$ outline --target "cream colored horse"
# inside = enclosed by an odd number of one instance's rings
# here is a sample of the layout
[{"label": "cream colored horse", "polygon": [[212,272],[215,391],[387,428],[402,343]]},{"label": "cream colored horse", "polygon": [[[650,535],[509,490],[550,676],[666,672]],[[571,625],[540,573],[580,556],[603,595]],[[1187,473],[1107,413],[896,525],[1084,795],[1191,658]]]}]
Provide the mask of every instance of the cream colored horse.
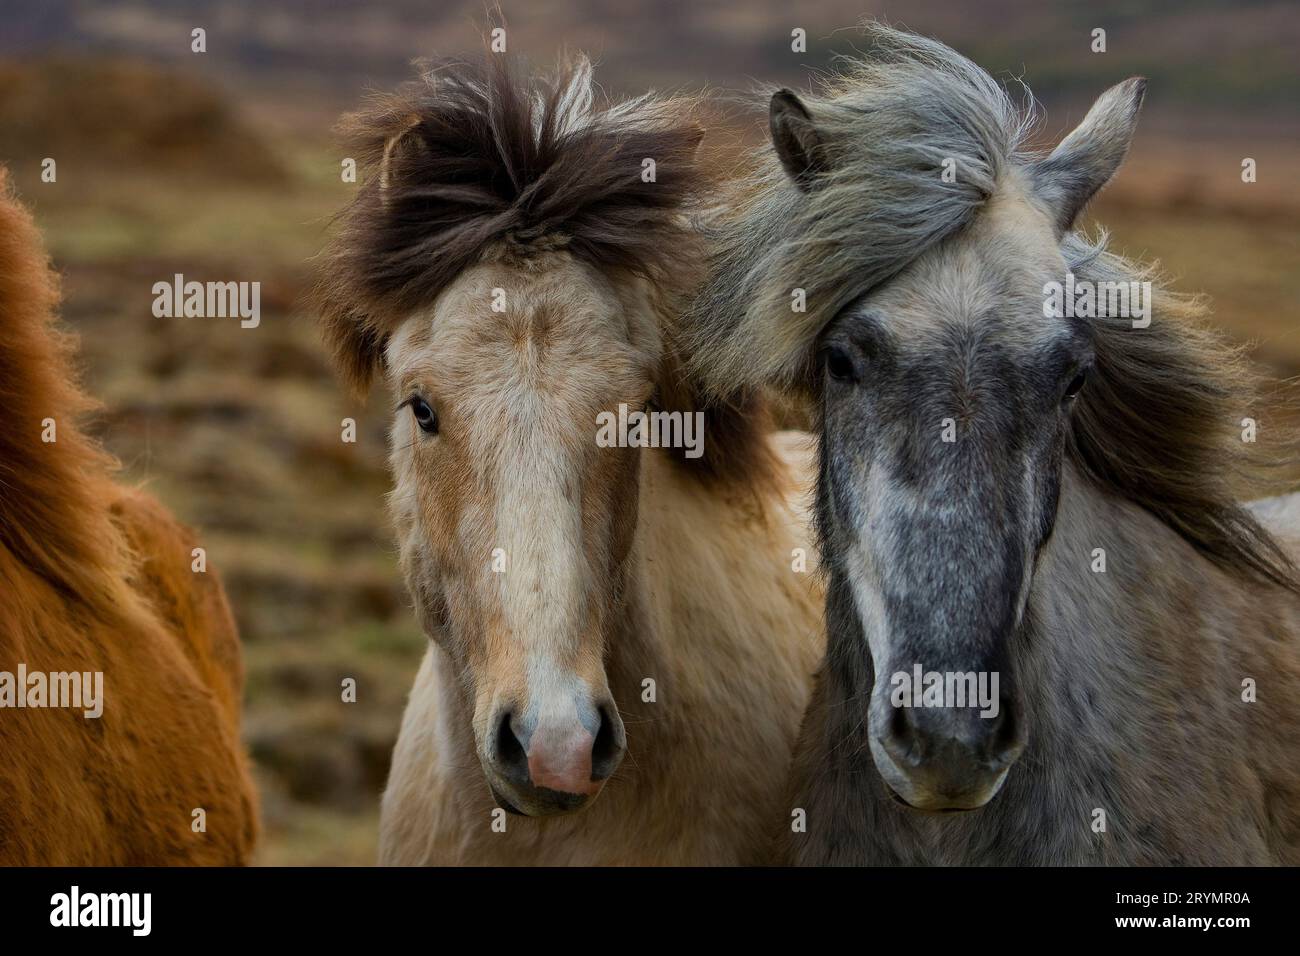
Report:
[{"label": "cream colored horse", "polygon": [[[767,821],[780,814],[792,745],[822,644],[821,600],[803,508],[811,464],[797,439],[771,436],[761,404],[744,396],[701,410],[673,350],[673,320],[704,256],[685,216],[709,186],[696,156],[701,134],[687,102],[646,97],[603,110],[593,107],[590,69],[583,60],[564,68],[553,85],[518,79],[502,56],[485,65],[445,64],[352,120],[359,148],[375,173],[346,214],[320,285],[327,337],[358,388],[381,369],[397,404],[392,423],[393,512],[404,574],[430,642],[403,721],[382,810],[380,861],[391,864],[746,864],[768,860]],[[633,447],[649,436],[632,431],[614,448],[597,443],[598,415],[627,411],[703,416],[703,449]]]}]

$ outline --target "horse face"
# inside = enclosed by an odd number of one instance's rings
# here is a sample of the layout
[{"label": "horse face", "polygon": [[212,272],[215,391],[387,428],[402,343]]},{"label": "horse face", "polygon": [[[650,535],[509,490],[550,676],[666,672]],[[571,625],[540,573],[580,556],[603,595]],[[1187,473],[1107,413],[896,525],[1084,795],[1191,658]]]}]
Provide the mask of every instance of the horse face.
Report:
[{"label": "horse face", "polygon": [[1044,315],[1043,287],[1065,271],[1048,214],[1011,189],[998,195],[970,228],[917,260],[905,271],[846,310],[823,335],[820,388],[824,412],[821,516],[829,554],[839,554],[857,619],[841,625],[866,639],[875,673],[869,715],[870,747],[876,766],[896,798],[912,807],[937,810],[974,809],[992,799],[1024,746],[1026,731],[1011,653],[1022,627],[1035,564],[1053,529],[1070,410],[1092,360],[1086,324]]},{"label": "horse face", "polygon": [[471,268],[440,297],[430,314],[410,318],[388,345],[388,365],[400,404],[391,429],[391,461],[396,481],[391,507],[398,529],[403,569],[427,631],[447,654],[465,697],[481,767],[500,805],[534,816],[575,810],[591,801],[621,761],[626,738],[606,677],[604,659],[635,529],[639,476],[637,450],[596,447],[597,412],[625,403],[640,409],[650,395],[658,347],[656,330],[598,272],[558,252],[521,266],[490,263]]},{"label": "horse face", "polygon": [[[995,795],[1024,746],[1027,732],[1011,663],[1024,619],[1035,563],[1054,526],[1071,401],[1083,385],[1093,356],[1087,323],[1046,307],[1048,284],[1069,281],[1059,243],[1088,201],[1112,176],[1127,153],[1146,83],[1137,77],[1109,89],[1049,157],[1026,165],[1007,164],[965,227],[920,252],[890,278],[878,283],[822,329],[817,382],[824,422],[818,516],[834,579],[828,604],[831,659],[854,660],[856,648],[833,645],[866,638],[873,684],[867,724],[873,761],[896,799],[917,809],[977,809]],[[789,178],[803,193],[816,194],[852,163],[849,144],[836,138],[845,127],[811,111],[789,90],[772,97],[770,119],[773,148]],[[926,190],[946,189],[937,176],[931,181],[904,177],[892,187],[913,203],[892,197],[897,210],[927,208]],[[942,121],[934,134],[931,153],[944,156]]]}]

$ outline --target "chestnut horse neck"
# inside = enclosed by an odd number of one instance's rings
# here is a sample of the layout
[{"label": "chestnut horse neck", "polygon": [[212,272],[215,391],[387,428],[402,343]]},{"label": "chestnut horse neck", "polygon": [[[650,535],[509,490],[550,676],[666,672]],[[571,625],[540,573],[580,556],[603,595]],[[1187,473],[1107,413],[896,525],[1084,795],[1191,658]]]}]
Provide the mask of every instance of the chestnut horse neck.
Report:
[{"label": "chestnut horse neck", "polygon": [[[0,170],[0,406],[6,411],[0,441],[0,665],[10,683],[6,708],[23,694],[30,702],[0,716],[0,793],[0,865],[229,865],[248,861],[256,834],[256,799],[237,735],[242,673],[236,628],[216,573],[193,573],[194,536],[146,494],[114,484],[112,459],[78,428],[77,416],[94,405],[80,391],[71,372],[71,340],[55,328],[56,285],[31,218],[9,194]],[[98,714],[70,713],[56,695],[28,698],[31,678],[48,674],[49,685],[82,676],[100,689]],[[211,817],[206,832],[196,833],[178,806],[201,808]]]},{"label": "chestnut horse neck", "polygon": [[[56,279],[45,256],[38,231],[26,210],[11,196],[4,172],[0,169],[0,407],[5,408],[7,424],[0,432],[0,566],[16,583],[33,574],[61,594],[87,603],[101,617],[112,617],[131,602],[123,581],[130,559],[109,513],[113,462],[109,456],[80,430],[77,418],[95,406],[80,390],[71,369],[72,340],[55,328],[55,307],[59,298]],[[14,584],[10,597],[20,601],[30,596],[25,588]]]}]

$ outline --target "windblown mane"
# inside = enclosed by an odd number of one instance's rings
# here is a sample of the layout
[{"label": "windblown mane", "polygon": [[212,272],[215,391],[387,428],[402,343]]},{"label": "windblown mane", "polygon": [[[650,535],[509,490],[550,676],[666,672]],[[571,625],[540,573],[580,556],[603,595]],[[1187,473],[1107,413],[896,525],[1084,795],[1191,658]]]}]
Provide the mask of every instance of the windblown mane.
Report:
[{"label": "windblown mane", "polygon": [[[1270,391],[1242,345],[1234,347],[1203,323],[1209,311],[1200,299],[1167,291],[1154,266],[1142,265],[1105,251],[1106,234],[1093,243],[1078,234],[1066,235],[1062,249],[1070,269],[1079,279],[1093,282],[1152,281],[1151,326],[1136,330],[1126,318],[1091,319],[1096,359],[1092,375],[1071,416],[1070,456],[1098,486],[1147,508],[1222,568],[1234,574],[1269,581],[1300,593],[1300,573],[1291,559],[1241,502],[1294,489],[1295,467],[1300,460],[1300,444],[1279,413],[1294,402],[1281,387]],[[1242,440],[1246,417],[1258,421],[1256,441]]]},{"label": "windblown mane", "polygon": [[[740,382],[790,384],[798,380],[819,333],[841,309],[970,222],[990,196],[1004,167],[1013,162],[1031,125],[987,72],[936,41],[877,26],[868,32],[876,42],[869,59],[844,59],[844,75],[823,78],[819,95],[800,96],[825,140],[826,168],[812,192],[802,192],[789,181],[769,142],[752,173],[737,184],[714,225],[712,273],[686,317],[694,368],[710,387],[724,393]],[[937,173],[948,159],[956,163],[956,181],[940,184]],[[800,288],[806,293],[806,312],[792,311],[792,292]]]},{"label": "windblown mane", "polygon": [[[552,81],[529,75],[505,54],[486,54],[477,61],[449,60],[423,65],[421,77],[390,94],[376,96],[368,108],[344,118],[341,128],[366,176],[324,256],[317,293],[327,341],[354,386],[363,391],[381,360],[383,344],[397,323],[419,307],[428,306],[445,286],[494,245],[509,244],[521,250],[563,247],[598,266],[625,269],[648,276],[671,289],[689,288],[699,263],[697,235],[686,214],[709,191],[710,177],[695,155],[703,135],[692,100],[649,95],[598,108],[590,64],[584,57],[562,62]],[[654,179],[643,176],[643,161],[654,160]]]},{"label": "windblown mane", "polygon": [[[870,50],[803,102],[826,141],[827,169],[809,193],[790,182],[770,145],[714,224],[712,273],[685,318],[693,370],[717,392],[770,383],[797,386],[814,354],[817,337],[838,311],[976,218],[1004,170],[1042,159],[1023,145],[1038,119],[1031,96],[1022,110],[983,69],[937,41],[869,23]],[[1241,440],[1242,418],[1265,418],[1257,399],[1259,380],[1242,353],[1200,324],[1208,311],[1200,301],[1157,288],[1155,270],[1104,251],[1105,239],[1093,243],[1072,232],[1063,241],[1063,253],[1075,275],[1091,280],[1153,281],[1155,299],[1150,327],[1136,330],[1126,321],[1094,320],[1095,377],[1077,400],[1069,449],[1072,459],[1097,486],[1147,508],[1224,570],[1242,577],[1268,581],[1300,592],[1300,571],[1240,501],[1288,489],[1286,467],[1297,462],[1297,441],[1271,420],[1261,426],[1257,443]],[[956,181],[944,183],[937,174],[946,160],[956,161]],[[806,290],[806,312],[792,310],[792,291]]]},{"label": "windblown mane", "polygon": [[[28,595],[28,577],[34,574],[63,595],[89,606],[103,617],[111,617],[130,603],[123,583],[131,562],[120,532],[110,518],[112,459],[79,429],[79,419],[96,404],[79,390],[72,368],[72,340],[56,328],[57,283],[32,218],[12,194],[5,171],[0,168],[0,408],[4,409],[5,426],[0,429],[0,586],[16,614]],[[53,441],[45,441],[46,420],[53,420]]]},{"label": "windblown mane", "polygon": [[[5,171],[0,169],[0,442],[0,667],[56,668],[59,674],[94,671],[111,687],[101,719],[83,720],[47,708],[6,712],[0,724],[0,863],[7,865],[237,864],[249,862],[257,831],[256,798],[239,738],[239,706],[244,679],[237,632],[215,569],[199,575],[190,571],[195,537],[147,494],[114,484],[115,461],[80,428],[79,418],[96,405],[81,391],[72,370],[72,339],[56,327],[57,282],[32,219],[10,192]],[[209,830],[197,838],[175,818],[179,809],[194,804],[210,814]]]}]

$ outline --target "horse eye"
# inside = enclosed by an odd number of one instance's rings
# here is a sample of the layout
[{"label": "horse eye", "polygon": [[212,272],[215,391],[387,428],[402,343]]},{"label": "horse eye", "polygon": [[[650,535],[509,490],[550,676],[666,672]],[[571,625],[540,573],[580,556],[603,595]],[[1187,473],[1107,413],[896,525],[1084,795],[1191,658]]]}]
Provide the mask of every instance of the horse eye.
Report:
[{"label": "horse eye", "polygon": [[421,398],[416,397],[411,399],[409,403],[418,426],[425,432],[429,434],[438,434],[438,418],[431,406]]},{"label": "horse eye", "polygon": [[823,359],[828,375],[834,380],[844,382],[851,382],[855,380],[856,376],[853,363],[849,356],[840,348],[833,346],[827,346],[823,352]]},{"label": "horse eye", "polygon": [[1064,399],[1068,401],[1076,397],[1084,386],[1087,378],[1087,369],[1085,368],[1079,371],[1069,383],[1064,394]]}]

